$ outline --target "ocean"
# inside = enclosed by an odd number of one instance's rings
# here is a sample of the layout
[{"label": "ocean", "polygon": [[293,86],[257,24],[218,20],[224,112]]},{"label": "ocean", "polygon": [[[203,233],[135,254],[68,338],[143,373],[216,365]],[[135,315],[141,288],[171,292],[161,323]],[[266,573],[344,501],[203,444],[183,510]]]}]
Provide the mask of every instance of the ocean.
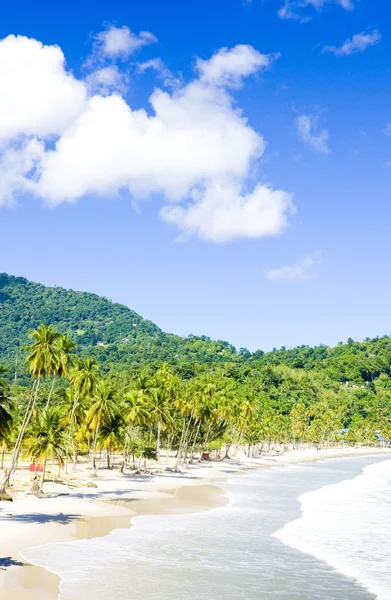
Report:
[{"label": "ocean", "polygon": [[236,476],[222,485],[230,500],[226,506],[197,514],[136,517],[130,529],[117,529],[107,537],[66,543],[53,543],[27,550],[22,553],[26,560],[45,567],[62,578],[60,600],[342,600],[391,600],[391,461],[389,457],[367,456],[329,460],[253,471],[248,475]]}]

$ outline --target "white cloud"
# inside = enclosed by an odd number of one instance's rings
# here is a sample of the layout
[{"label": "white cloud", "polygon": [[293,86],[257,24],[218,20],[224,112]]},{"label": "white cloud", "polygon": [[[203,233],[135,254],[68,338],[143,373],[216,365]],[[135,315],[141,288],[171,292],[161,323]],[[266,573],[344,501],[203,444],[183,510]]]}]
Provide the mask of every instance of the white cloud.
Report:
[{"label": "white cloud", "polygon": [[65,60],[61,49],[56,46],[44,46],[41,42],[25,37],[11,35],[0,41],[0,79],[1,83],[0,104],[0,140],[16,138],[21,135],[42,137],[61,134],[71,125],[84,108],[86,100],[86,89],[84,84],[73,77],[73,75],[65,70]]},{"label": "white cloud", "polygon": [[137,69],[139,73],[143,73],[149,70],[155,71],[157,75],[166,87],[178,87],[181,83],[181,79],[179,76],[175,76],[165,65],[161,58],[156,58],[138,64]]},{"label": "white cloud", "polygon": [[285,0],[284,5],[279,9],[278,14],[282,19],[297,19],[302,22],[306,22],[311,19],[306,9],[313,9],[318,11],[322,9],[325,4],[330,3],[336,4],[346,10],[352,10],[354,7],[353,0]]},{"label": "white cloud", "polygon": [[[59,47],[47,47],[34,40],[13,37],[0,42],[0,72],[7,84],[0,100],[1,169],[8,174],[1,183],[0,203],[10,203],[14,195],[29,191],[53,206],[94,194],[113,196],[123,189],[137,199],[159,193],[165,200],[162,218],[178,227],[185,235],[194,234],[212,241],[221,242],[240,237],[260,237],[279,234],[284,230],[293,211],[292,198],[286,192],[257,184],[248,192],[248,178],[254,161],[263,154],[265,146],[262,136],[251,127],[226,88],[238,86],[244,77],[270,65],[272,59],[247,46],[220,50],[208,61],[196,61],[197,76],[186,85],[179,86],[170,93],[157,89],[150,98],[150,111],[132,108],[118,92],[107,95],[112,87],[119,85],[120,72],[102,67],[82,80],[76,80],[66,69],[63,55]],[[168,207],[167,202],[176,203],[187,202],[184,206]],[[2,55],[2,44],[8,47]]]},{"label": "white cloud", "polygon": [[89,73],[85,80],[85,81],[90,92],[105,95],[115,91],[121,92],[125,90],[128,84],[128,77],[124,73],[120,71],[118,67],[114,65],[110,65],[105,67],[100,68]]},{"label": "white cloud", "polygon": [[278,282],[302,282],[313,278],[316,275],[314,270],[321,253],[315,252],[315,253],[306,255],[301,258],[294,264],[290,266],[285,266],[269,270],[266,274],[266,278],[271,281]]},{"label": "white cloud", "polygon": [[361,52],[365,51],[369,47],[375,45],[379,43],[381,39],[381,34],[376,30],[371,33],[360,33],[355,35],[350,39],[346,40],[340,47],[334,46],[324,46],[324,52],[329,52],[333,53],[337,56],[349,56],[356,52]]},{"label": "white cloud", "polygon": [[178,226],[185,235],[192,235],[196,234],[203,239],[216,242],[226,242],[240,237],[257,238],[278,235],[284,231],[288,224],[289,217],[294,211],[291,195],[281,190],[274,190],[264,185],[257,185],[253,191],[247,194],[242,194],[239,187],[215,184],[207,187],[200,195],[196,202],[185,206],[167,206],[162,209],[161,215],[164,220]]},{"label": "white cloud", "polygon": [[96,37],[98,50],[104,55],[112,59],[120,57],[125,58],[134,53],[142,47],[157,42],[157,38],[151,33],[147,31],[142,31],[138,34],[134,34],[129,28],[125,26],[118,28],[112,25],[110,28],[100,33]]},{"label": "white cloud", "polygon": [[[44,146],[34,138],[18,145],[7,144],[0,148],[0,205],[10,205],[14,204],[14,199],[16,195],[23,194],[34,189],[34,179],[35,171],[44,152]],[[25,177],[25,173],[31,173],[30,179]]]},{"label": "white cloud", "polygon": [[318,118],[307,115],[301,115],[296,120],[296,124],[299,137],[301,140],[309,145],[315,150],[322,153],[327,153],[331,152],[330,148],[328,144],[329,136],[327,129],[323,129],[317,133],[315,132]]},{"label": "white cloud", "polygon": [[55,150],[46,153],[41,165],[41,177],[37,191],[53,204],[76,199],[87,194],[114,191],[126,186],[134,196],[147,196],[155,192],[162,192],[170,201],[178,201],[185,198],[193,188],[210,180],[241,179],[247,175],[252,160],[261,155],[264,149],[264,141],[233,108],[230,99],[224,91],[204,87],[196,81],[171,95],[157,89],[150,98],[155,116],[149,117],[145,110],[132,110],[122,97],[115,95],[107,97],[95,96],[89,99],[84,111],[69,130],[58,140]]},{"label": "white cloud", "polygon": [[199,73],[201,82],[207,84],[226,87],[238,87],[241,83],[243,78],[255,73],[261,69],[269,68],[273,60],[279,55],[264,55],[255,50],[252,46],[246,45],[238,45],[232,49],[226,48],[222,48],[217,52],[208,60],[197,59],[196,64],[196,68]]}]

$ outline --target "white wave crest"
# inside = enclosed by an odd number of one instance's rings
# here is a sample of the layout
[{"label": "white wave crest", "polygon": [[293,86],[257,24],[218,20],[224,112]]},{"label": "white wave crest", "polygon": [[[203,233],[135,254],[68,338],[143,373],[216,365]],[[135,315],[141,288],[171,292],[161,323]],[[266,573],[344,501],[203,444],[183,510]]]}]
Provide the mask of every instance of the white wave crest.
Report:
[{"label": "white wave crest", "polygon": [[353,578],[371,593],[375,594],[379,600],[391,600],[391,553],[390,549],[391,531],[391,459],[365,467],[360,476],[307,493],[299,497],[302,505],[302,517],[289,523],[272,535],[285,544],[324,561],[344,575]]}]

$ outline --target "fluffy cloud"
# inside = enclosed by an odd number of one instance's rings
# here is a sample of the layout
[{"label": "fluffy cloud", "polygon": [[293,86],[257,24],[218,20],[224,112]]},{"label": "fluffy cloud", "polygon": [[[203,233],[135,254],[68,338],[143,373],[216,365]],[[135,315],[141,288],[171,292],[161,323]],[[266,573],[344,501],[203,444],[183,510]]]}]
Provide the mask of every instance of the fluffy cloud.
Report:
[{"label": "fluffy cloud", "polygon": [[107,97],[94,96],[89,99],[84,111],[69,130],[58,140],[55,150],[47,152],[41,163],[41,175],[37,191],[52,204],[57,204],[65,200],[73,200],[91,193],[107,193],[127,187],[134,196],[147,196],[158,191],[171,201],[179,201],[185,198],[194,187],[209,181],[230,179],[241,180],[246,176],[252,160],[261,155],[264,149],[263,139],[247,125],[245,119],[233,109],[226,93],[214,88],[207,88],[194,82],[172,95],[160,90],[155,91],[150,99],[155,114],[151,118],[145,110],[132,110],[122,97],[115,95]]},{"label": "fluffy cloud", "polygon": [[34,139],[15,145],[12,144],[0,147],[0,204],[8,205],[12,205],[16,195],[21,195],[30,191],[34,191],[34,183],[33,179],[24,177],[26,173],[34,173],[44,153],[44,148],[43,144]]},{"label": "fluffy cloud", "polygon": [[271,281],[278,282],[302,282],[313,278],[315,274],[314,270],[320,255],[319,251],[315,253],[303,256],[302,258],[297,261],[294,265],[282,267],[270,270],[266,274],[266,278]]},{"label": "fluffy cloud", "polygon": [[197,59],[196,68],[199,73],[200,79],[202,83],[226,87],[239,87],[243,78],[255,73],[262,68],[268,68],[275,57],[270,55],[264,55],[255,50],[252,46],[246,45],[238,45],[232,49],[222,48],[209,59],[205,60]]},{"label": "fluffy cloud", "polygon": [[361,52],[365,51],[369,47],[375,45],[380,42],[381,38],[380,32],[376,30],[371,33],[360,33],[355,35],[350,39],[346,40],[340,47],[332,46],[324,46],[324,52],[329,52],[333,53],[337,56],[349,56],[356,52]]},{"label": "fluffy cloud", "polygon": [[128,78],[124,73],[122,73],[116,65],[109,65],[95,70],[89,73],[85,81],[87,85],[88,89],[91,93],[99,93],[105,95],[115,91],[123,91],[127,88]]},{"label": "fluffy cloud", "polygon": [[65,70],[65,60],[61,49],[56,46],[44,46],[41,42],[25,37],[11,35],[0,41],[0,80],[1,84],[0,103],[0,141],[15,138],[21,135],[43,137],[62,134],[82,112],[85,106],[87,95],[86,86]]},{"label": "fluffy cloud", "polygon": [[[221,242],[240,237],[262,237],[283,232],[294,209],[289,193],[256,184],[253,191],[247,189],[247,180],[254,161],[263,154],[265,146],[263,138],[250,126],[227,89],[240,86],[243,78],[269,66],[274,58],[263,55],[250,46],[238,46],[230,50],[223,48],[208,60],[198,60],[196,64],[197,75],[186,85],[179,85],[170,93],[157,89],[150,98],[150,111],[133,109],[118,92],[109,93],[120,85],[121,73],[114,65],[105,66],[93,72],[84,80],[77,80],[66,70],[63,54],[59,48],[44,46],[38,41],[12,36],[0,42],[0,80],[6,82],[5,91],[0,97],[0,173],[7,173],[0,186],[0,203],[10,203],[14,195],[29,191],[53,206],[94,194],[112,196],[125,189],[137,200],[157,193],[176,206],[165,206],[161,214],[164,220],[174,224],[186,235],[193,234],[212,241]],[[102,38],[113,56],[124,51],[119,42]]]},{"label": "fluffy cloud", "polygon": [[98,50],[104,55],[112,59],[119,57],[125,58],[138,50],[144,46],[157,42],[157,38],[151,33],[147,31],[141,31],[138,35],[133,33],[129,28],[125,26],[118,28],[112,25],[110,28],[100,33],[96,37],[97,45],[96,50]]},{"label": "fluffy cloud", "polygon": [[279,235],[287,226],[289,217],[294,211],[291,195],[281,190],[273,190],[269,187],[262,185],[256,186],[254,190],[247,194],[242,194],[238,187],[226,185],[211,185],[200,194],[198,201],[187,206],[167,206],[162,209],[161,216],[165,221],[175,224],[187,235],[198,234],[201,239],[217,242],[225,242],[237,238],[244,237],[255,238]]},{"label": "fluffy cloud", "polygon": [[336,4],[347,10],[352,10],[354,7],[353,0],[285,0],[285,2],[278,12],[279,18],[288,19],[299,19],[302,23],[311,19],[306,12],[306,9],[311,8],[320,11],[326,3],[332,3]]},{"label": "fluffy cloud", "polygon": [[323,129],[319,132],[315,133],[318,118],[307,115],[301,115],[296,120],[297,131],[300,139],[317,151],[323,153],[327,153],[331,152],[328,142],[329,136],[327,129]]}]

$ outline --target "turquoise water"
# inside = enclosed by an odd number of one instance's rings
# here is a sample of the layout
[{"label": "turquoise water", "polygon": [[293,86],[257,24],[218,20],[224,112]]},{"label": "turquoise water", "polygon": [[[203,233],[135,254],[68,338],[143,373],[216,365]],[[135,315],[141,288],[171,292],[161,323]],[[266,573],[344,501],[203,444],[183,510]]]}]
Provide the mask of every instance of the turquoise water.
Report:
[{"label": "turquoise water", "polygon": [[[104,538],[67,543],[49,544],[22,552],[26,559],[46,567],[62,577],[60,600],[269,600],[353,600],[386,599],[385,591],[391,588],[390,576],[391,566],[387,544],[391,533],[389,519],[384,517],[391,514],[390,482],[391,476],[391,460],[377,457],[343,459],[261,470],[231,480],[223,486],[230,498],[228,506],[199,514],[172,516],[142,516],[135,518],[133,527],[116,531]],[[379,543],[368,543],[372,538]]]}]

